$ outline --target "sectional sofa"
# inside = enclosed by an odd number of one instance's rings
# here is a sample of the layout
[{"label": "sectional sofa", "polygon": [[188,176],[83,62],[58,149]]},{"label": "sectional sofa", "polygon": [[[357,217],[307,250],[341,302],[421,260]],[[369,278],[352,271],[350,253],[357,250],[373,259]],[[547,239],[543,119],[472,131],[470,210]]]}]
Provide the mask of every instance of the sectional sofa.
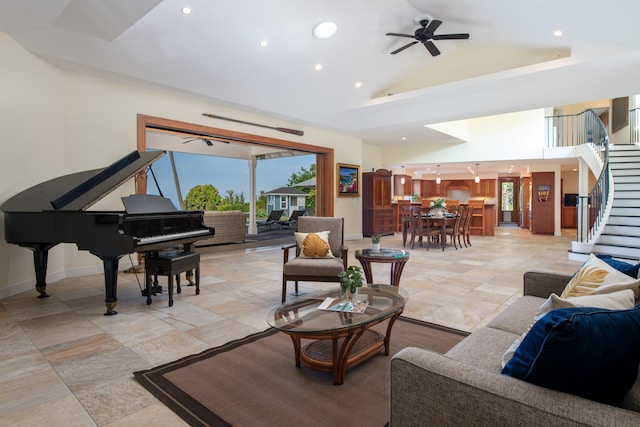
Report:
[{"label": "sectional sofa", "polygon": [[[607,404],[566,392],[539,385],[501,373],[509,350],[517,349],[539,324],[559,313],[584,311],[590,313],[597,309],[569,308],[545,314],[539,314],[544,304],[549,304],[551,294],[560,295],[574,276],[532,271],[524,274],[524,295],[484,327],[478,329],[444,355],[419,348],[404,348],[391,359],[390,398],[390,427],[431,425],[439,426],[640,426],[640,382],[637,376],[638,363],[636,358],[635,375],[628,373],[627,378],[631,386],[619,402]],[[631,330],[602,349],[594,341],[587,341],[586,347],[589,352],[608,355],[635,352],[633,357],[639,357],[637,346],[629,342],[636,337],[640,324],[631,324]],[[634,292],[625,294],[632,309],[615,311],[623,314],[632,313],[637,320],[640,307],[632,308],[638,301],[638,289],[634,288]],[[561,383],[565,381],[564,370],[554,373]],[[606,386],[615,380],[603,371]],[[563,356],[572,358],[578,351],[566,350]],[[590,381],[590,374],[580,379]],[[608,364],[618,366],[618,362]]]}]

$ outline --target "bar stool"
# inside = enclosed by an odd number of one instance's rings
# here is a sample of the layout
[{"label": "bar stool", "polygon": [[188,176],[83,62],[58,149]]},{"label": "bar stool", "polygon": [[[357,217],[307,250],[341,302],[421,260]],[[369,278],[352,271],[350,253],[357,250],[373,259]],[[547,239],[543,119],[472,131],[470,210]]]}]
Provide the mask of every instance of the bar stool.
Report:
[{"label": "bar stool", "polygon": [[167,253],[154,254],[145,258],[145,280],[147,300],[147,305],[151,304],[152,286],[152,276],[154,276],[154,284],[157,284],[157,276],[167,276],[168,280],[169,306],[173,306],[173,276],[175,275],[177,294],[181,293],[180,280],[180,273],[195,270],[195,284],[196,290],[195,294],[199,296],[200,268],[199,270],[200,257],[200,253],[182,252],[169,252]]}]

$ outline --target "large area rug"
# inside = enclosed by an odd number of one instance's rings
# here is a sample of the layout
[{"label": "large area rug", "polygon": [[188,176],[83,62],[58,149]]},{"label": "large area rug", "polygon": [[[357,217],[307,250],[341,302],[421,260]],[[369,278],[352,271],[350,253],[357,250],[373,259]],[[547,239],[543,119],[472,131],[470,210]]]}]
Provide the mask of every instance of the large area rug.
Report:
[{"label": "large area rug", "polygon": [[[389,421],[389,364],[391,356],[378,355],[347,372],[344,385],[334,386],[331,373],[316,372],[306,368],[295,368],[292,340],[286,334],[270,329],[149,370],[133,373],[138,381],[160,400],[192,426],[274,426],[293,425],[316,426],[338,425],[347,426],[383,426]],[[394,325],[391,338],[391,355],[405,347],[417,346],[441,353],[446,352],[465,337],[468,333],[402,317]],[[375,327],[382,332],[386,326],[385,322]]]}]

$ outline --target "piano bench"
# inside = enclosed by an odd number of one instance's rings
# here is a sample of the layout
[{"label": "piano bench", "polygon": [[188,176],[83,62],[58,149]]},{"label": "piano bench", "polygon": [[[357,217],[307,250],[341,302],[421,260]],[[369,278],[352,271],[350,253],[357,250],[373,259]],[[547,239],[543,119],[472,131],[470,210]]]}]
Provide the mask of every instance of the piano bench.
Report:
[{"label": "piano bench", "polygon": [[155,279],[159,275],[168,277],[169,306],[173,306],[173,276],[175,275],[177,289],[177,293],[181,293],[180,282],[180,273],[189,272],[195,269],[195,278],[196,296],[200,293],[199,283],[200,279],[200,270],[199,266],[200,260],[200,254],[188,252],[171,252],[167,253],[162,253],[155,256],[151,256],[145,257],[145,277],[147,304],[151,304],[152,284],[152,275]]}]

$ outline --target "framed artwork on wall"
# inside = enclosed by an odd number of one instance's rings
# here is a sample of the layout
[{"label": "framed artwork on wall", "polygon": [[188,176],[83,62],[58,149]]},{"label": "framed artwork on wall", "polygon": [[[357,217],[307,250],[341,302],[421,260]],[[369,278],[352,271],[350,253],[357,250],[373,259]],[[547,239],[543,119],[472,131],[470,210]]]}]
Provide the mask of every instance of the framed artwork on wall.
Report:
[{"label": "framed artwork on wall", "polygon": [[340,197],[358,197],[360,192],[360,166],[356,165],[353,165],[337,163],[336,168],[337,196]]}]

